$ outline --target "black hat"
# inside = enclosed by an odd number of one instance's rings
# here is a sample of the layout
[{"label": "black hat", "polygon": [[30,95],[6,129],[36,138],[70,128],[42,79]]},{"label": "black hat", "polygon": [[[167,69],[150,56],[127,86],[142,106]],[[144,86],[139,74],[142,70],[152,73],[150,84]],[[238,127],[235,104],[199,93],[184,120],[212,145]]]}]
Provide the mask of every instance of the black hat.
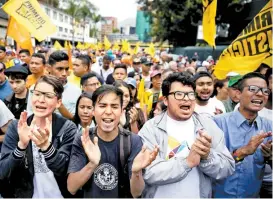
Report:
[{"label": "black hat", "polygon": [[5,53],[6,51],[6,50],[5,46],[0,45],[0,50],[4,51]]},{"label": "black hat", "polygon": [[26,75],[28,75],[28,70],[23,66],[19,65],[15,65],[15,66],[9,68],[5,70],[4,74],[8,76],[9,74],[20,73]]},{"label": "black hat", "polygon": [[211,74],[209,72],[203,71],[199,71],[201,72],[196,73],[193,78],[193,81],[196,82],[197,80],[198,79],[202,77],[208,77],[212,79],[213,79]]},{"label": "black hat", "polygon": [[141,64],[143,64],[147,66],[152,66],[153,64],[153,62],[149,59],[145,58],[147,57],[142,57],[140,61],[141,61]]}]

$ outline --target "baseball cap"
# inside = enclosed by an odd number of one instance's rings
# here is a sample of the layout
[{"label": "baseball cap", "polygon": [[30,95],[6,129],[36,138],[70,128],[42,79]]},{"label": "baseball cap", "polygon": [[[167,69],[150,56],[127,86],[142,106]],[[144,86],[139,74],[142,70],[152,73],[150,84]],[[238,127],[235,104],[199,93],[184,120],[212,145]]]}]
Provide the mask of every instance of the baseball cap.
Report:
[{"label": "baseball cap", "polygon": [[130,77],[128,77],[125,81],[127,84],[133,86],[135,89],[137,86],[137,84],[135,79]]},{"label": "baseball cap", "polygon": [[231,77],[240,75],[238,74],[240,73],[233,72],[232,71],[230,72],[225,76],[227,77]]},{"label": "baseball cap", "polygon": [[4,74],[7,75],[14,73],[19,73],[23,74],[28,75],[28,70],[24,67],[21,65],[17,65],[13,66],[5,70]]},{"label": "baseball cap", "polygon": [[140,59],[141,63],[142,64],[143,64],[147,66],[152,66],[153,64],[153,62],[149,59],[145,58],[147,57],[143,57]]},{"label": "baseball cap", "polygon": [[229,81],[228,82],[228,87],[232,87],[236,85],[242,77],[241,75],[238,75],[230,77]]},{"label": "baseball cap", "polygon": [[133,64],[140,64],[141,62],[142,61],[138,58],[134,58],[136,59],[133,59]]},{"label": "baseball cap", "polygon": [[161,75],[161,72],[159,70],[156,70],[152,71],[152,73],[150,75],[151,78],[155,77],[157,75]]}]

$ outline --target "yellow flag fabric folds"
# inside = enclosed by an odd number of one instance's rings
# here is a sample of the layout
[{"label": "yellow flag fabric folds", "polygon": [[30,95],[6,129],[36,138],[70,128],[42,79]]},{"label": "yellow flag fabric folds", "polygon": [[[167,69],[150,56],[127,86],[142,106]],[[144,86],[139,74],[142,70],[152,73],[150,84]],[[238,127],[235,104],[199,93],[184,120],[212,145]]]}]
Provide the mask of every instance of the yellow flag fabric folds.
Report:
[{"label": "yellow flag fabric folds", "polygon": [[28,49],[32,55],[33,53],[33,49],[31,40],[31,36],[29,32],[23,27],[19,24],[17,22],[13,17],[10,17],[9,22],[7,29],[7,36],[11,37],[12,38],[16,41],[20,48],[24,49]]},{"label": "yellow flag fabric folds", "polygon": [[272,68],[272,0],[270,0],[266,5],[254,18],[241,33],[223,52],[220,57],[218,62],[214,68],[214,72],[215,76],[219,79],[225,79],[228,72],[236,72],[242,75],[251,72],[255,70],[259,67],[261,63],[267,63]]},{"label": "yellow flag fabric folds", "polygon": [[2,8],[5,12],[16,19],[16,21],[26,29],[39,41],[46,39],[46,37],[56,32],[56,26],[52,23],[50,19],[46,14],[41,8],[37,0],[9,0]]},{"label": "yellow flag fabric folds", "polygon": [[153,43],[150,43],[148,48],[146,49],[146,53],[150,54],[153,58],[155,54],[155,48]]},{"label": "yellow flag fabric folds", "polygon": [[215,47],[215,43],[216,29],[215,21],[217,6],[217,0],[202,0],[203,4],[203,18],[202,22],[203,30],[203,37],[204,39],[210,46]]},{"label": "yellow flag fabric folds", "polygon": [[133,51],[133,54],[137,54],[139,52],[140,48],[140,42],[137,42]]},{"label": "yellow flag fabric folds", "polygon": [[107,37],[105,35],[104,37],[104,46],[105,50],[109,50],[111,48],[111,44]]},{"label": "yellow flag fabric folds", "polygon": [[57,50],[59,50],[63,49],[63,48],[59,42],[57,41],[55,41],[53,48]]}]

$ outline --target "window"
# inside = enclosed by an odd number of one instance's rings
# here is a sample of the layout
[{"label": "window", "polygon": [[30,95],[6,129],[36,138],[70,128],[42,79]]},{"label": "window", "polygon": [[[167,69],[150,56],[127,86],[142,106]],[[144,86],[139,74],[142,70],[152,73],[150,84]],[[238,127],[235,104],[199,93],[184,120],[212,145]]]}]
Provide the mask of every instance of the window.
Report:
[{"label": "window", "polygon": [[70,33],[73,34],[73,30],[70,30]]},{"label": "window", "polygon": [[63,14],[59,14],[59,18],[60,22],[63,22]]},{"label": "window", "polygon": [[65,33],[69,32],[68,31],[67,27],[66,29],[65,27]]},{"label": "window", "polygon": [[53,11],[53,19],[57,20],[57,12],[55,11]]},{"label": "window", "polygon": [[65,16],[65,23],[68,23],[68,16]]},{"label": "window", "polygon": [[49,17],[50,15],[50,9],[49,8],[45,8],[46,13]]},{"label": "window", "polygon": [[59,32],[62,32],[63,30],[63,28],[61,27],[59,27]]}]

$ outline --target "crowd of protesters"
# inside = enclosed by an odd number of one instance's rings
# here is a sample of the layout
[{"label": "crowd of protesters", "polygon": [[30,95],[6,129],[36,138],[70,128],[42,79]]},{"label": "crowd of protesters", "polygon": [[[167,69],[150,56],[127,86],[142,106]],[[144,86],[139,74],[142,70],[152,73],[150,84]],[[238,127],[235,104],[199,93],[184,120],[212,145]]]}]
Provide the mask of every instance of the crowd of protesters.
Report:
[{"label": "crowd of protesters", "polygon": [[211,55],[205,60],[200,60],[197,53],[191,58],[180,55],[176,59],[165,51],[153,56],[142,51],[133,55],[110,50],[99,50],[73,51],[73,57],[69,57],[66,51],[47,49],[40,49],[31,55],[29,51],[24,49],[17,53],[8,46],[0,46],[0,193],[2,197],[39,198],[62,198],[66,197],[105,198],[135,197],[156,198],[228,198],[232,197],[249,198],[259,197],[272,199],[272,69],[263,64],[255,71],[243,75],[230,71],[224,80],[219,80],[214,76],[213,69],[216,61]]}]

